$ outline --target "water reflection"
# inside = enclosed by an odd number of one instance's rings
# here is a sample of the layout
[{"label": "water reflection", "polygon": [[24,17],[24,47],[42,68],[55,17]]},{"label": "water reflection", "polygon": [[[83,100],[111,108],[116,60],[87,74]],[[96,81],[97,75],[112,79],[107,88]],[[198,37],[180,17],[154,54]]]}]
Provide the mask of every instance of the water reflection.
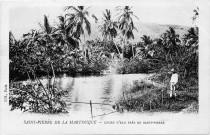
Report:
[{"label": "water reflection", "polygon": [[[94,103],[113,104],[122,97],[122,94],[123,90],[127,90],[132,84],[134,80],[139,80],[143,79],[149,75],[141,74],[130,74],[128,75],[114,75],[100,76],[80,77],[72,78],[74,77],[69,77],[57,78],[57,81],[60,86],[64,89],[70,90],[69,91],[69,93],[64,99],[67,103],[69,111],[85,111],[90,112],[90,105],[88,104],[74,103],[71,102],[85,102],[89,103],[91,99],[92,103]],[[94,114],[97,114],[109,112],[112,110],[112,107],[108,105],[93,104],[93,110]]]}]

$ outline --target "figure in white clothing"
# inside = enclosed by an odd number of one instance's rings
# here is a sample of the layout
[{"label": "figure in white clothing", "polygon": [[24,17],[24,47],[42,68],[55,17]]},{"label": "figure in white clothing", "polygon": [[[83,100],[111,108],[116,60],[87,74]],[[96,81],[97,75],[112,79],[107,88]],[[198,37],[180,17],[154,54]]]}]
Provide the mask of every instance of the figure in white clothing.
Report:
[{"label": "figure in white clothing", "polygon": [[176,98],[176,93],[175,88],[176,90],[175,85],[177,84],[178,80],[178,75],[174,69],[170,70],[172,71],[172,74],[170,82],[170,97],[172,97],[174,95]]}]

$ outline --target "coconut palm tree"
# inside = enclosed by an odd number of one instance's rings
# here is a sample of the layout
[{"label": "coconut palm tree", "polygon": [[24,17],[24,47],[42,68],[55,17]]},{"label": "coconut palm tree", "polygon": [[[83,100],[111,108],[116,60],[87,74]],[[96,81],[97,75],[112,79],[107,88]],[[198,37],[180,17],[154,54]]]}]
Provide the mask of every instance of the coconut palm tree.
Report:
[{"label": "coconut palm tree", "polygon": [[197,8],[193,10],[194,14],[194,16],[192,18],[193,24],[199,16],[199,8],[197,6]]},{"label": "coconut palm tree", "polygon": [[43,39],[48,42],[52,42],[53,38],[54,34],[55,36],[56,29],[57,28],[53,27],[49,24],[48,18],[45,14],[44,17],[44,22],[43,26],[40,22],[39,24],[41,28],[41,34]]},{"label": "coconut palm tree", "polygon": [[145,35],[144,34],[141,38],[146,48],[146,46],[152,44],[153,41],[152,40],[150,36]]},{"label": "coconut palm tree", "polygon": [[51,85],[54,85],[55,79],[55,73],[53,65],[53,60],[55,56],[54,54],[53,56],[53,51],[57,50],[56,49],[57,44],[54,43],[54,38],[56,35],[56,28],[51,26],[49,23],[48,19],[46,15],[44,15],[44,24],[39,23],[41,28],[41,34],[42,38],[40,39],[46,44],[41,44],[45,46],[45,50],[46,50],[45,56],[48,64],[49,62],[53,73],[53,82],[52,80],[53,84]]},{"label": "coconut palm tree", "polygon": [[[134,26],[134,23],[132,17],[134,17],[138,19],[138,17],[132,13],[134,12],[132,11],[131,10],[132,7],[126,6],[125,7],[121,8],[123,7],[116,7],[116,10],[121,12],[117,14],[120,14],[118,18],[117,19],[118,23],[119,21],[119,28],[121,31],[124,38],[123,50],[124,52],[124,47],[126,44],[128,39],[132,39],[130,38],[134,39],[133,29],[134,30],[138,31],[137,30]],[[134,58],[133,44],[132,47],[133,56]]]},{"label": "coconut palm tree", "polygon": [[198,33],[198,29],[197,27],[195,28],[191,28],[187,31],[189,32],[183,36],[184,46],[183,46],[185,53],[186,56],[184,56],[185,63],[187,60],[185,59],[190,59],[188,58],[194,55],[197,57],[198,55],[198,50],[199,40]]},{"label": "coconut palm tree", "polygon": [[194,75],[198,76],[198,55],[199,51],[198,53],[199,40],[198,31],[198,27],[194,27],[196,28],[191,28],[189,29],[187,34],[185,34],[183,38],[184,42],[184,46],[181,48],[183,48],[182,51],[183,53],[180,55],[182,58],[180,63],[184,63],[181,65],[184,65],[185,70],[184,77],[185,77],[191,74],[195,74],[192,76],[196,77]]},{"label": "coconut palm tree", "polygon": [[[113,21],[111,18],[111,14],[110,10],[106,9],[106,13],[103,13],[103,16],[105,17],[102,18],[103,20],[102,24],[98,27],[100,32],[101,32],[103,37],[104,37],[105,42],[108,41],[113,41],[113,38],[116,38],[117,34],[117,28],[118,30],[117,22]],[[119,54],[120,54],[120,52],[116,44],[115,45],[116,47]]]},{"label": "coconut palm tree", "polygon": [[188,46],[193,46],[191,45],[196,46],[198,45],[198,28],[196,28],[198,27],[194,28],[193,27],[189,29],[187,34],[185,34],[183,38],[184,42],[185,45]]},{"label": "coconut palm tree", "polygon": [[[87,17],[89,16],[89,14],[88,9],[91,7],[86,7],[88,8],[84,9],[84,6],[78,6],[77,8],[73,6],[69,6],[65,7],[64,11],[71,10],[75,11],[72,13],[67,13],[66,16],[68,16],[67,21],[68,24],[67,28],[69,28],[70,26],[71,31],[70,31],[74,37],[78,39],[78,38],[82,38],[79,36],[83,35],[84,37],[84,42],[82,46],[82,49],[85,53],[85,60],[86,58],[86,53],[85,49],[86,49],[84,45],[85,43],[85,30],[86,30],[88,35],[92,34],[91,33],[91,25]],[[97,19],[95,15],[92,15],[92,16],[97,22]]]},{"label": "coconut palm tree", "polygon": [[78,48],[79,43],[78,42],[79,38],[75,38],[70,31],[71,31],[71,27],[66,27],[68,26],[66,22],[66,17],[64,16],[58,16],[59,22],[57,25],[56,30],[56,37],[55,37],[57,42],[56,43],[61,45],[65,48],[68,48],[69,52],[71,50],[75,50],[73,49]]},{"label": "coconut palm tree", "polygon": [[144,58],[146,58],[150,50],[149,51],[149,47],[153,42],[153,41],[150,36],[144,35],[141,37],[143,43],[143,47],[144,46],[142,50],[143,50],[143,54]]},{"label": "coconut palm tree", "polygon": [[169,61],[173,61],[172,56],[174,56],[178,57],[179,46],[181,42],[179,38],[179,36],[172,27],[169,27],[169,30],[168,30],[164,33],[161,35],[162,43],[164,47],[165,53],[165,58],[167,62]]}]

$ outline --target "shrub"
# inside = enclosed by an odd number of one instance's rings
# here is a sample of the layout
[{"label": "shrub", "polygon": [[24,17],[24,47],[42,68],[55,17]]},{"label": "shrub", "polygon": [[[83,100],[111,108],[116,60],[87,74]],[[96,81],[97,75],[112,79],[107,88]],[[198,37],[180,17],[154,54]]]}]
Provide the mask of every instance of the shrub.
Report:
[{"label": "shrub", "polygon": [[9,105],[11,105],[11,110],[18,109],[20,109],[25,112],[26,111],[36,113],[47,113],[51,114],[58,113],[65,113],[67,112],[65,108],[66,108],[66,103],[62,100],[62,96],[66,95],[68,92],[63,90],[55,85],[55,86],[51,88],[47,86],[48,87],[44,87],[43,84],[39,83],[32,83],[24,84],[21,82],[12,82],[14,83],[10,83],[10,88]]},{"label": "shrub", "polygon": [[123,62],[122,59],[119,63],[119,66],[117,68],[117,72],[120,73],[128,74],[139,73],[148,73],[154,68],[150,65],[152,64],[146,60],[137,58],[136,56],[135,58],[133,58],[129,60],[130,59],[125,59]]}]

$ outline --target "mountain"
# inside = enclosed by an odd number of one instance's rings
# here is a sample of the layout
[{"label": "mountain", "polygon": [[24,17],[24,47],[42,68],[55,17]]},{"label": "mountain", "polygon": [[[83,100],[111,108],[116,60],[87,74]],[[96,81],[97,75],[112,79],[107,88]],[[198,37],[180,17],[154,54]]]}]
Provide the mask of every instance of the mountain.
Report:
[{"label": "mountain", "polygon": [[[138,32],[134,30],[134,38],[136,38],[132,41],[130,42],[137,42],[141,41],[141,37],[144,35],[150,36],[152,38],[158,38],[162,33],[167,32],[165,31],[169,29],[169,27],[175,28],[173,29],[177,32],[176,33],[180,35],[180,40],[184,34],[187,33],[187,32],[190,27],[188,26],[172,25],[167,25],[152,23],[144,23],[140,22],[142,23],[134,23],[135,27],[137,28]],[[96,23],[91,25],[91,34],[90,36],[86,35],[86,39],[88,40],[92,40],[96,38],[102,38],[102,36],[98,29],[99,24]]]}]

